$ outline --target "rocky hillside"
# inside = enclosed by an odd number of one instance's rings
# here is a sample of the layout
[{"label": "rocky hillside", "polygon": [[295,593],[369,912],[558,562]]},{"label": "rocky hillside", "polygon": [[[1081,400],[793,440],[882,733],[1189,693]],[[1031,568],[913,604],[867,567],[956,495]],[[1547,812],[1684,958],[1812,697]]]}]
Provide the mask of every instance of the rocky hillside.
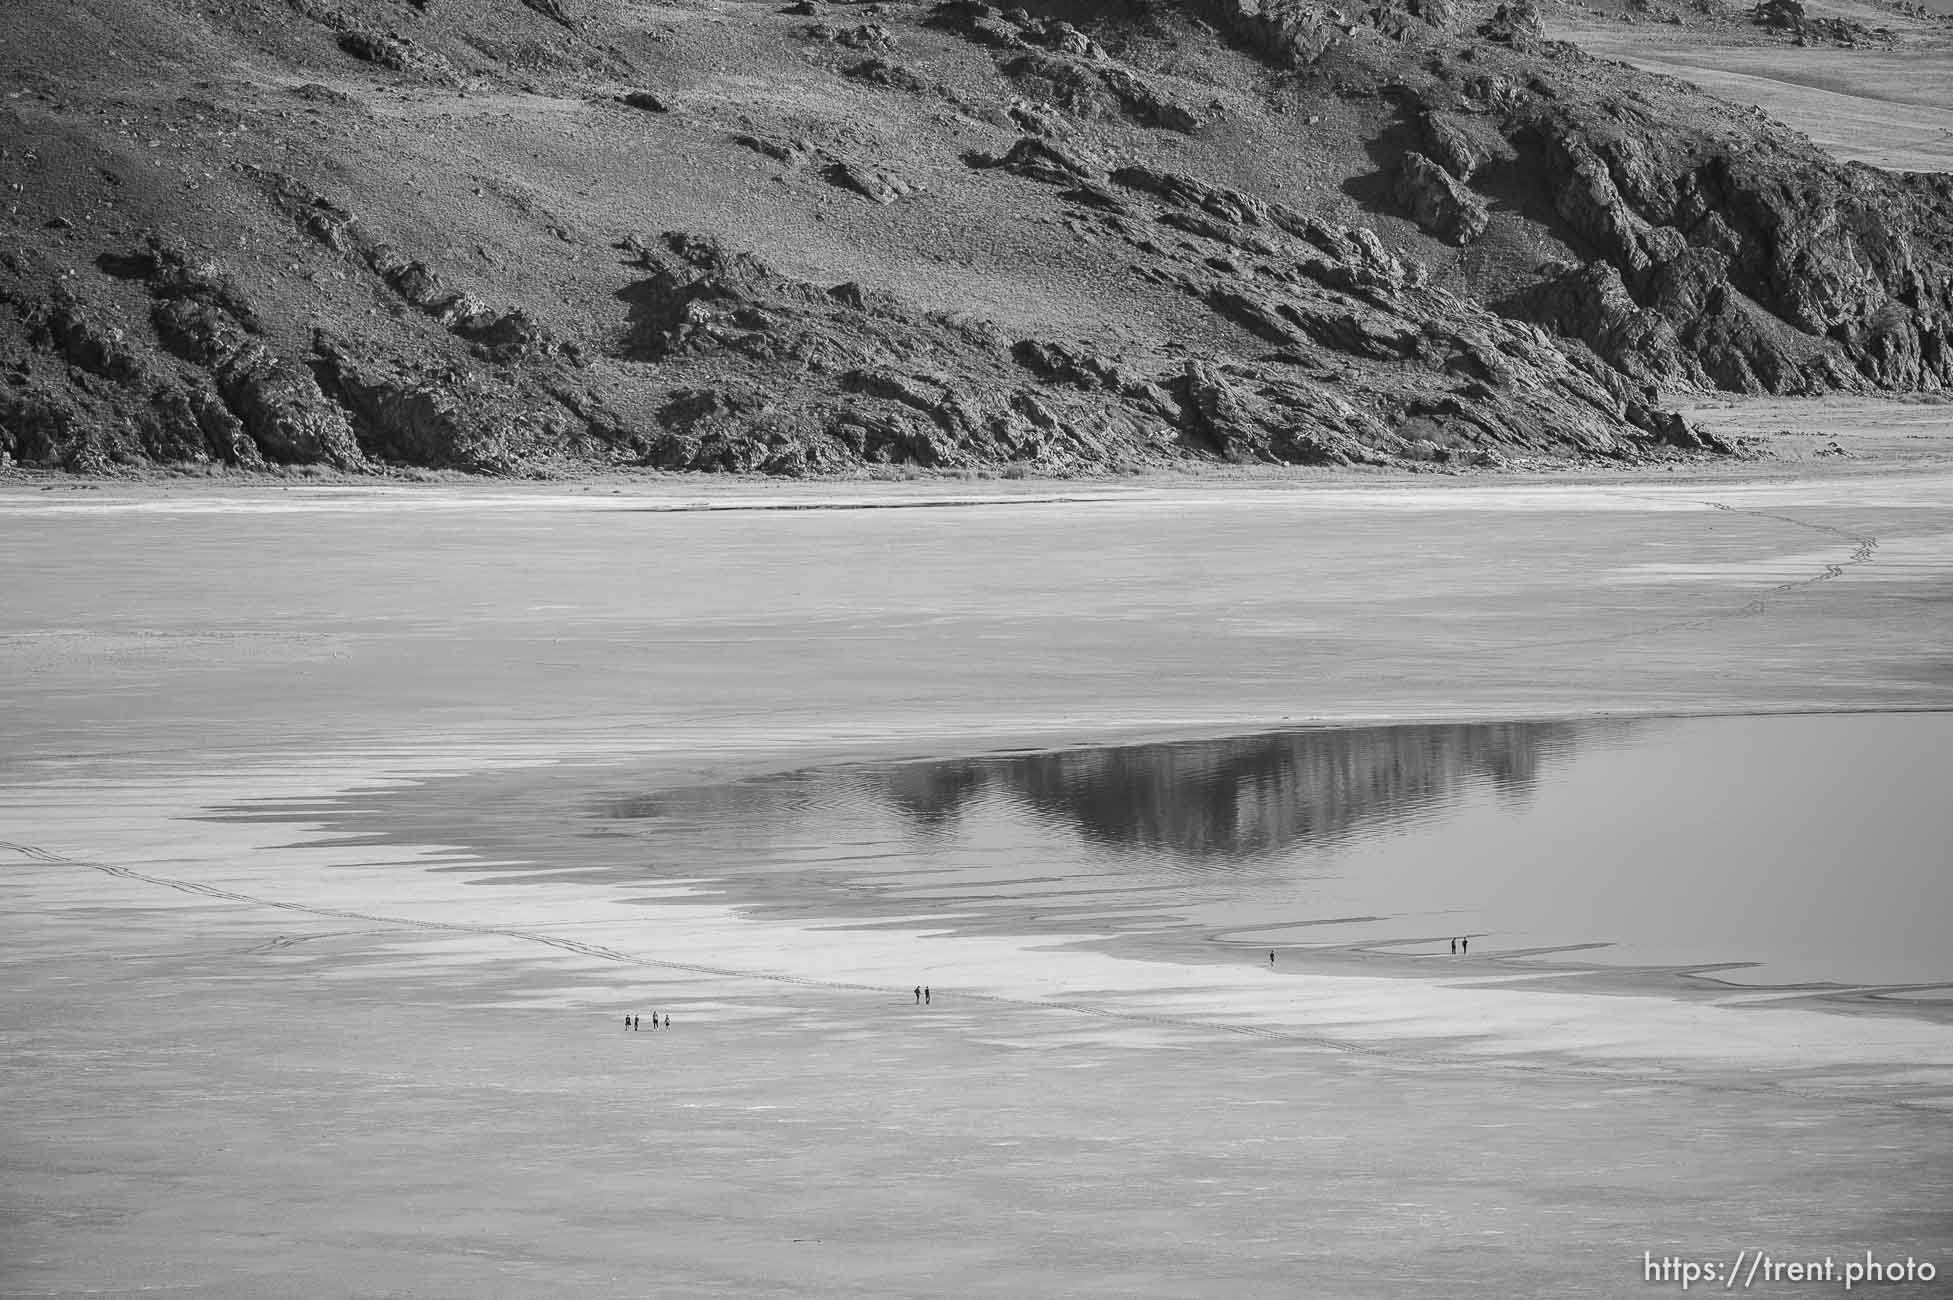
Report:
[{"label": "rocky hillside", "polygon": [[1069,473],[1187,461],[1446,464],[1713,454],[1727,449],[1658,407],[1657,392],[1705,388],[1786,394],[1953,386],[1953,179],[1841,166],[1762,117],[1546,39],[1530,7],[1387,0],[1363,10],[1291,0],[1064,1],[1003,11],[982,3],[510,0],[10,0],[0,63],[0,456],[23,465],[320,464],[353,471],[412,465],[534,475],[622,465],[805,475],[884,464]]}]

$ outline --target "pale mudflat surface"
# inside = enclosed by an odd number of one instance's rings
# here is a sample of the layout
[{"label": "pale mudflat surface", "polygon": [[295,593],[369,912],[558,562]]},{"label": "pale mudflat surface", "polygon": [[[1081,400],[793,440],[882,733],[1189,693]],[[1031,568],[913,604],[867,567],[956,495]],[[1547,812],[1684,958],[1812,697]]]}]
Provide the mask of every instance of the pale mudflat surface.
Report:
[{"label": "pale mudflat surface", "polygon": [[1685,33],[1658,23],[1619,25],[1568,14],[1548,18],[1549,35],[1577,43],[1591,53],[1685,80],[1734,103],[1748,105],[1800,131],[1836,158],[1899,171],[1946,171],[1953,168],[1953,26],[1942,20],[1915,20],[1875,5],[1812,2],[1805,7],[1812,17],[1838,17],[1894,33],[1889,43],[1850,48],[1821,45],[1803,47],[1748,27],[1702,29]]},{"label": "pale mudflat surface", "polygon": [[[384,788],[578,792],[615,778],[697,781],[845,757],[914,755],[1330,720],[1953,706],[1953,474],[1861,447],[1836,475],[1760,466],[1717,477],[1053,486],[428,489],[143,488],[0,492],[0,718],[0,1050],[0,1292],[261,1295],[733,1294],[1614,1295],[1643,1292],[1642,1254],[1899,1252],[1951,1265],[1953,1028],[1925,1016],[1840,1014],[1770,991],[1679,997],[1638,983],[1576,988],[1499,969],[1261,965],[1101,947],[1090,926],[958,929],[945,905],[898,917],[737,909],[673,862],[635,886],[489,834],[464,798],[421,825],[386,821]],[[954,509],[756,510],[739,505],[913,502],[962,495],[986,502]],[[624,1035],[620,1016],[657,1009],[676,1027]]]}]

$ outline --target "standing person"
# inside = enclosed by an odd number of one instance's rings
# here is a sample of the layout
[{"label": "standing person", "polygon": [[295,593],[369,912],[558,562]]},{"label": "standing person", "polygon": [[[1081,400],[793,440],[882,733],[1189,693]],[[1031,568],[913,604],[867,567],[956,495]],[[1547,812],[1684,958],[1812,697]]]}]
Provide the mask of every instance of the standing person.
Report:
[{"label": "standing person", "polygon": [[925,1005],[929,1003],[931,999],[931,991],[928,986],[924,986],[923,993],[924,1001]]},{"label": "standing person", "polygon": [[1469,949],[1469,936],[1467,936],[1462,939],[1462,950],[1464,954],[1468,955]]},{"label": "standing person", "polygon": [[921,986],[915,986],[914,993],[915,1003],[919,1006],[922,1002],[922,995],[923,991]]},{"label": "standing person", "polygon": [[624,1017],[624,1023],[627,1030],[633,1029],[633,1019],[631,1015],[627,1014]]},{"label": "standing person", "polygon": [[1272,968],[1276,962],[1276,954],[1272,949],[1269,953],[1269,961]]},{"label": "standing person", "polygon": [[1451,955],[1458,955],[1458,940],[1454,937],[1451,941]]}]

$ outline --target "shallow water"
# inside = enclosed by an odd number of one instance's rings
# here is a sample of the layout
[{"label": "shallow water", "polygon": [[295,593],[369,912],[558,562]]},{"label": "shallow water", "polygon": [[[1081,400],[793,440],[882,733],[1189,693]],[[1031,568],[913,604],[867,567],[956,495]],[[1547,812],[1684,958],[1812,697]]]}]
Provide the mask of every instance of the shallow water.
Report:
[{"label": "shallow water", "polygon": [[[1905,961],[1849,978],[1909,978],[1948,909],[1927,875],[1903,901],[1879,890],[1896,827],[1944,843],[1926,782],[1947,739],[1933,718],[1366,728],[1190,746],[1129,741],[1332,721],[1921,707],[1953,704],[1946,575],[1953,478],[1828,482],[1338,485],[1304,491],[1171,490],[970,509],[661,513],[527,492],[130,494],[120,503],[0,496],[0,988],[0,1293],[503,1294],[1614,1296],[1645,1290],[1642,1253],[1914,1254],[1948,1268],[1953,1041],[1941,1018],[1863,1014],[1865,999],[1681,988],[1669,977],[1547,977],[1526,964],[1753,958],[1742,979],[1799,978],[1803,960]],[[1856,874],[1820,873],[1810,790],[1835,800]],[[670,1033],[620,1034],[620,1012],[677,1013]],[[1721,894],[1684,869],[1674,844],[1702,849]],[[1526,958],[1515,951],[1583,940],[1613,947]],[[1778,934],[1794,898],[1815,941]],[[1314,949],[1399,942],[1384,958]],[[1439,943],[1477,933],[1469,961]]]},{"label": "shallow water", "polygon": [[1944,755],[1953,751],[1953,713],[1908,713],[1366,727],[810,770],[599,802],[593,812],[639,842],[613,855],[621,870],[721,879],[764,895],[770,882],[857,915],[865,902],[910,913],[931,904],[998,921],[1120,918],[1134,932],[1184,921],[1221,944],[1281,950],[1342,945],[1449,956],[1451,940],[1468,937],[1470,953],[1561,963],[1714,968],[1715,979],[1764,984],[1925,985],[1953,981],[1953,949],[1945,941],[1953,900],[1946,845],[1953,842],[1953,803],[1943,798]]}]

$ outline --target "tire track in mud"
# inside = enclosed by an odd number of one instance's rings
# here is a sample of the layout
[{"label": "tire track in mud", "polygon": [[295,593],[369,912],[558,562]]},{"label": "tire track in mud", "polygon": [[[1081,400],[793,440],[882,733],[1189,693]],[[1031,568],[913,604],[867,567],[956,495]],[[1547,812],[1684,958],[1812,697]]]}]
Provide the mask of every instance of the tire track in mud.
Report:
[{"label": "tire track in mud", "polygon": [[1595,636],[1548,641],[1531,641],[1511,644],[1505,649],[1526,649],[1605,644],[1685,630],[1701,630],[1733,619],[1757,617],[1769,611],[1771,601],[1845,576],[1850,569],[1872,562],[1880,542],[1875,535],[1854,533],[1838,527],[1806,521],[1787,514],[1737,507],[1720,501],[1706,500],[1696,503],[1717,511],[1751,518],[1764,519],[1823,534],[1851,543],[1853,549],[1840,562],[1827,564],[1812,577],[1776,584],[1769,592],[1731,610]]},{"label": "tire track in mud", "polygon": [[[1445,1069],[1501,1069],[1532,1077],[1793,1097],[1827,1103],[1943,1114],[1947,1110],[1928,1095],[1920,1099],[1831,1091],[1711,1074],[1708,1063],[1698,1075],[1638,1071],[1630,1067],[1582,1066],[1561,1060],[1529,1061],[1507,1056],[1488,1059],[1426,1051],[1394,1044],[1380,1045],[1274,1027],[1116,1009],[1077,1001],[1021,997],[958,989],[954,995],[959,1003],[975,1003],[1055,1012],[1121,1023],[1227,1034],[1363,1058],[1385,1066]],[[351,932],[377,934],[398,930],[508,938],[617,964],[839,992],[868,993],[900,999],[909,988],[780,974],[633,955],[600,945],[524,929],[395,917],[267,899],[183,879],[150,874],[115,865],[68,857],[32,845],[0,840],[0,850],[50,866],[83,867],[120,879],[149,884],[211,899],[335,919],[362,921],[381,929]],[[262,951],[280,946],[276,941],[247,951]]]}]

